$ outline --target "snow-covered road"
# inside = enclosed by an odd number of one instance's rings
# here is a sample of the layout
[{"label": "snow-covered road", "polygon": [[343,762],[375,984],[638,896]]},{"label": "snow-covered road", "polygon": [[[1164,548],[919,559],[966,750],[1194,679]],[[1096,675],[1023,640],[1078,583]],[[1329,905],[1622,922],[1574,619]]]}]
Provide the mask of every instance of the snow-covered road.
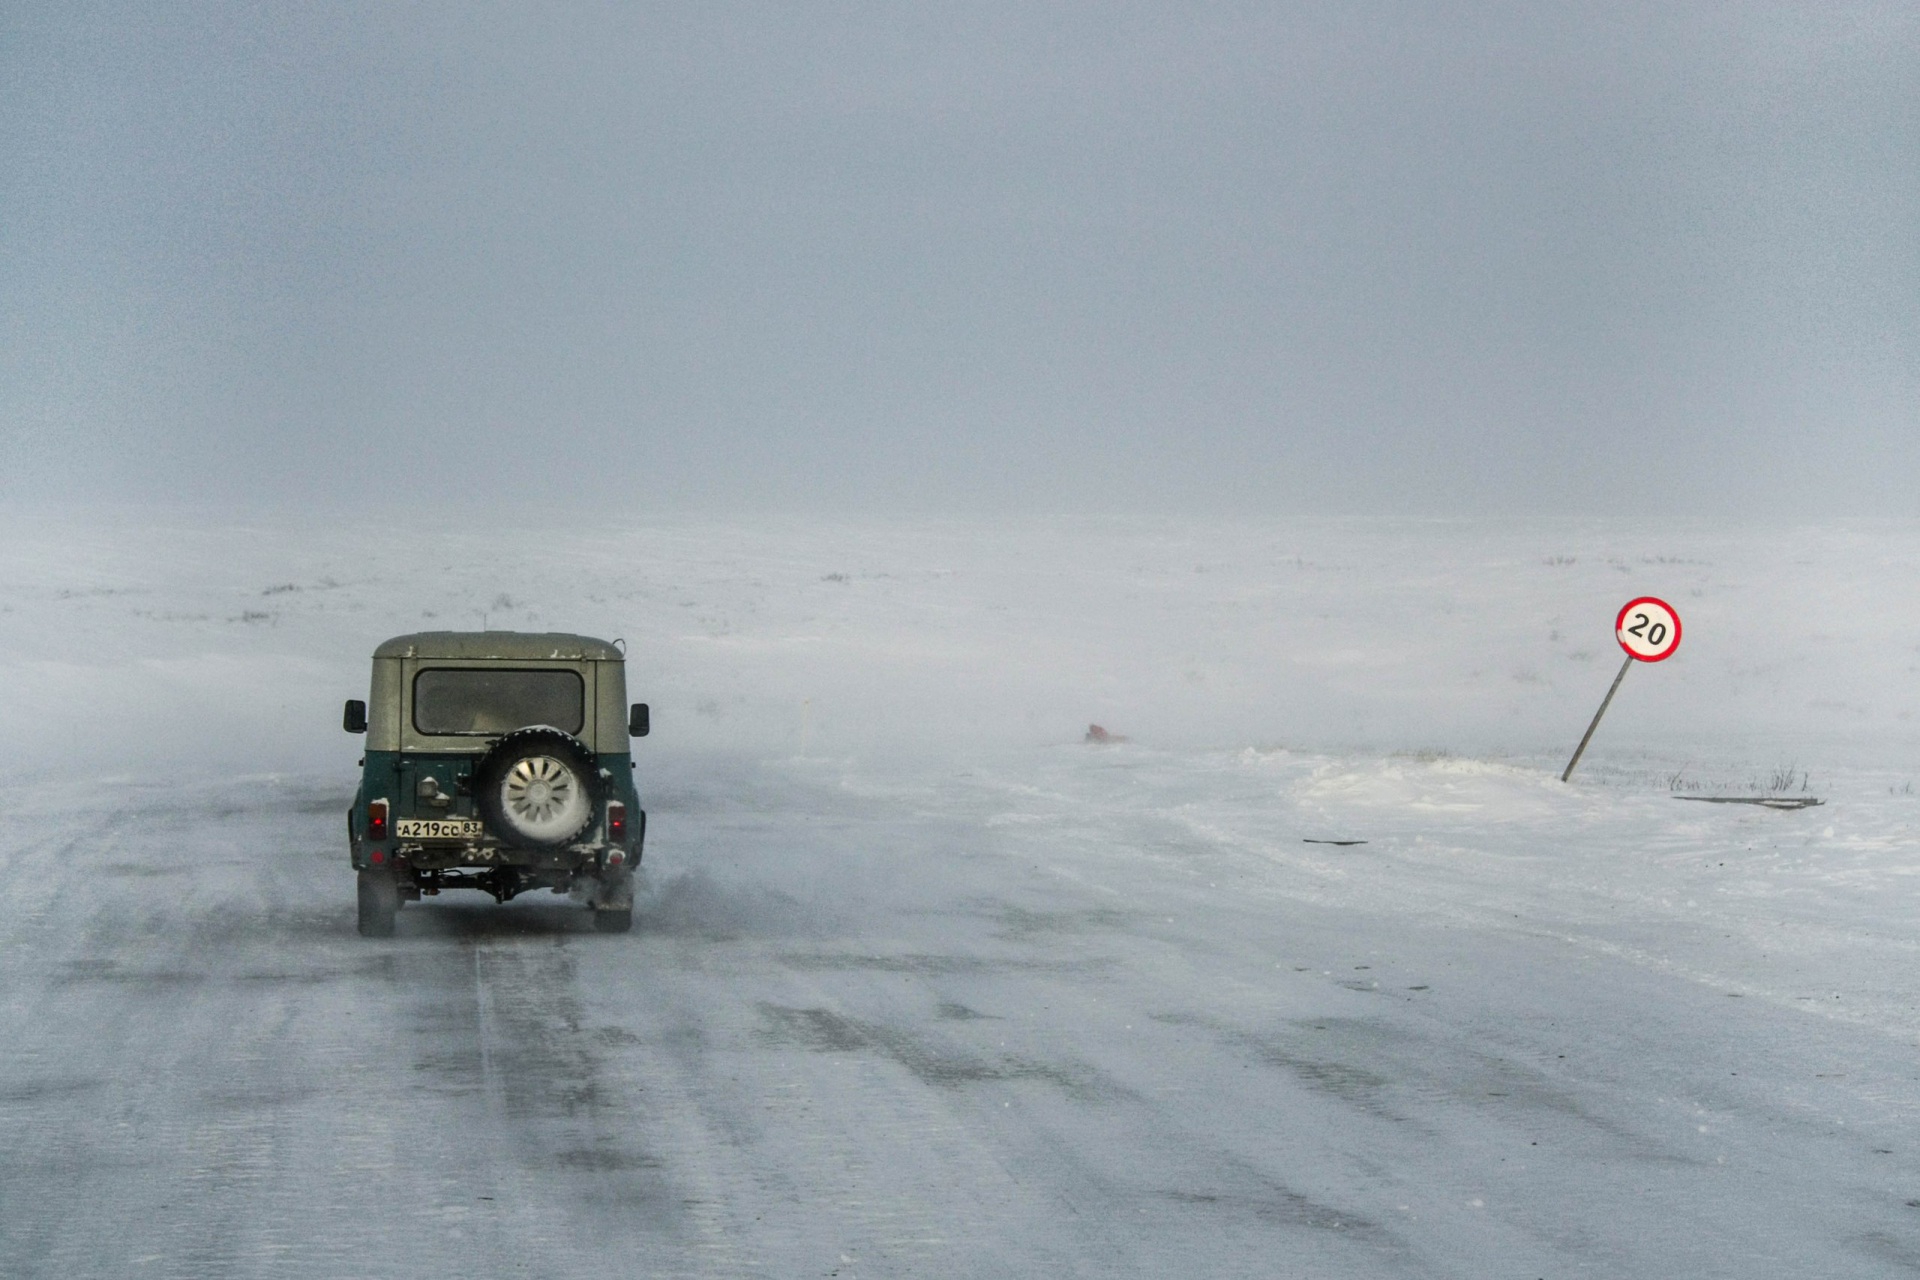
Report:
[{"label": "snow-covered road", "polygon": [[[633,936],[598,936],[570,906],[453,896],[407,908],[393,941],[354,936],[336,782],[262,779],[249,786],[7,796],[6,1000],[0,1012],[0,1275],[1301,1275],[1892,1276],[1920,1265],[1912,930],[1824,929],[1847,850],[1825,814],[1712,809],[1656,826],[1670,800],[1592,788],[1565,795],[1525,771],[1434,760],[1354,761],[1254,753],[1207,757],[1072,745],[973,763],[897,762],[882,775],[824,759],[680,758],[655,772],[649,886]],[[1525,815],[1494,852],[1460,842],[1463,814],[1496,799]],[[1664,843],[1636,851],[1620,837],[1641,828]],[[1305,837],[1369,839],[1365,846],[1303,845]]]},{"label": "snow-covered road", "polygon": [[[423,1276],[1878,1276],[1920,1270],[1920,798],[1913,795],[1914,529],[1782,534],[1772,542],[1719,531],[1656,546],[1603,529],[1185,536],[1161,529],[645,531],[601,545],[485,559],[488,533],[448,534],[445,560],[393,581],[368,571],[371,534],[103,526],[54,533],[14,526],[0,558],[0,729],[11,765],[0,792],[0,1276]],[[601,936],[562,898],[449,895],[404,909],[393,940],[357,938],[342,829],[357,744],[333,727],[384,634],[489,613],[491,624],[626,634],[658,729],[638,750],[650,841],[634,933]],[[1608,677],[1605,628],[1624,593],[1654,588],[1691,602],[1686,660],[1635,675],[1572,786],[1556,775]],[[1676,800],[1773,786],[1827,802],[1797,813]],[[1077,741],[1092,717],[1139,739],[1110,747]],[[1819,603],[1783,626],[1779,600]]]}]

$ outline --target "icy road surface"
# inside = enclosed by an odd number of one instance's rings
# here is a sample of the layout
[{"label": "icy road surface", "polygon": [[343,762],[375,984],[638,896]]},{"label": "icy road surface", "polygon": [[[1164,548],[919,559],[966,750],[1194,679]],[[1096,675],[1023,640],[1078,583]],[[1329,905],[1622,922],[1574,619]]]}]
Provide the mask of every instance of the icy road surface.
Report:
[{"label": "icy road surface", "polygon": [[[1920,1260],[1920,832],[1916,831],[1914,528],[1695,532],[1663,541],[1606,527],[1176,530],[1114,526],[860,530],[651,529],[577,548],[457,530],[405,581],[368,571],[392,533],[110,525],[13,529],[0,546],[0,904],[0,1276],[1709,1277],[1911,1275]],[[404,908],[393,940],[358,939],[342,831],[358,742],[338,733],[339,698],[362,695],[367,652],[387,633],[480,623],[625,635],[657,732],[636,749],[651,828],[634,933],[600,937],[564,899],[453,894]],[[1690,628],[1679,658],[1632,675],[1571,787],[1556,774],[1611,676],[1611,613],[1640,591],[1676,598]],[[1800,813],[1680,802],[1675,795],[1776,790],[1827,801]],[[1091,719],[1137,740],[1102,748],[1077,741]]]},{"label": "icy road surface", "polygon": [[[353,935],[337,788],[289,784],[11,801],[5,830],[7,995],[0,1030],[0,1275],[140,1275],[1711,1276],[1908,1274],[1920,1261],[1912,897],[1850,891],[1877,839],[1914,852],[1904,824],[1830,829],[1827,811],[1680,810],[1668,798],[1560,791],[1550,777],[1446,761],[1341,762],[1276,754],[1178,758],[1131,748],[1059,747],[968,770],[851,772],[826,761],[683,760],[655,785],[651,884],[635,935],[603,938],[548,894],[500,908],[474,894],[407,906],[391,942]],[[1485,808],[1519,812],[1523,839],[1485,850]],[[1371,840],[1349,848],[1300,843],[1307,834]]]}]

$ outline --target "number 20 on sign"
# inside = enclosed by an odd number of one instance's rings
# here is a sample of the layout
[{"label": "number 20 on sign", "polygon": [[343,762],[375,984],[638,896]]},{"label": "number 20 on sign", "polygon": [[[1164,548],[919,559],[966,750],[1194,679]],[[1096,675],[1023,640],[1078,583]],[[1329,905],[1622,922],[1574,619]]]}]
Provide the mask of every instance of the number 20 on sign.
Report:
[{"label": "number 20 on sign", "polygon": [[1621,609],[1616,620],[1616,638],[1627,656],[1562,776],[1563,783],[1569,779],[1633,662],[1660,662],[1671,656],[1678,648],[1682,633],[1681,619],[1671,605],[1655,597],[1640,597],[1629,602]]}]

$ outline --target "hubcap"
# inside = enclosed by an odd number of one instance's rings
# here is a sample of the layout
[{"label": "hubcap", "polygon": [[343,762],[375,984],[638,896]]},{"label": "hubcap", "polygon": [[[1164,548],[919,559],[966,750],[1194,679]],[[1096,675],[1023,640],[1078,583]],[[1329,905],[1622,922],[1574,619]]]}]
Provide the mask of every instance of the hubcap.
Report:
[{"label": "hubcap", "polygon": [[562,761],[548,756],[533,756],[515,762],[506,775],[502,788],[503,807],[513,823],[528,835],[546,837],[570,835],[578,823],[586,801],[573,771]]}]

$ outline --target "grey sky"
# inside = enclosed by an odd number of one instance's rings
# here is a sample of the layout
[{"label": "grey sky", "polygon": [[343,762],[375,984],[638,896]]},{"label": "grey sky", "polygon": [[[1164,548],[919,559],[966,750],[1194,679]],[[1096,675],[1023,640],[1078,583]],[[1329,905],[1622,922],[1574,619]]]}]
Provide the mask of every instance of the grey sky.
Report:
[{"label": "grey sky", "polygon": [[619,508],[1225,509],[1247,511],[1920,513],[1920,19],[1911,5],[1069,4],[89,5],[62,1],[0,12],[0,498],[97,496],[364,506],[421,491],[522,503],[576,493]]}]

